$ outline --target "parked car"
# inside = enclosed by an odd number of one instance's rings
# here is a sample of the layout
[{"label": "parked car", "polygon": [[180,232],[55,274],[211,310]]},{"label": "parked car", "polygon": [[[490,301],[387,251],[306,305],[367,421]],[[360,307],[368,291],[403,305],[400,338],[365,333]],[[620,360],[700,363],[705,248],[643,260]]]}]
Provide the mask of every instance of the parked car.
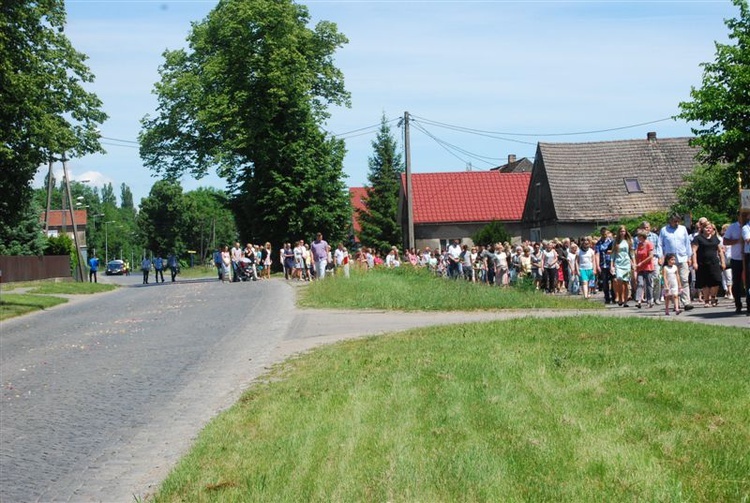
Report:
[{"label": "parked car", "polygon": [[128,273],[127,269],[123,260],[115,259],[117,260],[111,260],[107,265],[106,271],[106,275],[123,275]]}]

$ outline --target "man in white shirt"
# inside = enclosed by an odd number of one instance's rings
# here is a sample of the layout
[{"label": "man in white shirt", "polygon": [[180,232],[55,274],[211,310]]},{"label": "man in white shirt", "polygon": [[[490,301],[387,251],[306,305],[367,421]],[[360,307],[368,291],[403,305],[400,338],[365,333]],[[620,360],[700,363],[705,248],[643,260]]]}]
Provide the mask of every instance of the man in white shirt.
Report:
[{"label": "man in white shirt", "polygon": [[674,213],[669,219],[668,224],[662,227],[659,234],[658,244],[658,248],[661,252],[659,259],[659,265],[664,266],[664,257],[670,253],[675,255],[681,283],[684,286],[680,292],[680,301],[686,311],[693,309],[690,297],[689,281],[690,269],[690,264],[692,256],[691,235],[684,226],[680,224],[681,217]]},{"label": "man in white shirt", "polygon": [[461,263],[460,256],[462,250],[458,240],[454,240],[452,244],[448,246],[447,250],[448,256],[448,276],[453,279],[458,279],[461,275]]},{"label": "man in white shirt", "polygon": [[723,245],[731,249],[730,254],[731,255],[730,266],[732,274],[732,296],[734,297],[735,309],[736,314],[742,313],[742,297],[746,298],[747,313],[750,314],[750,295],[744,285],[746,278],[743,277],[743,259],[746,248],[745,240],[750,238],[750,228],[747,224],[750,218],[750,212],[741,212],[738,219],[727,228],[723,238]]},{"label": "man in white shirt", "polygon": [[238,240],[231,249],[230,253],[232,265],[232,273],[234,282],[240,281],[239,272],[239,263],[244,256],[244,251]]}]

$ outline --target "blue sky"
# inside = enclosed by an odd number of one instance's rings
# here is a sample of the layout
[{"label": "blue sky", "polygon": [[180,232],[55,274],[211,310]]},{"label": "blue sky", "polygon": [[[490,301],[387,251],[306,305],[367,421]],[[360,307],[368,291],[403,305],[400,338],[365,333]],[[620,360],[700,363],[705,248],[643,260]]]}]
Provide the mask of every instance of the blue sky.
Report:
[{"label": "blue sky", "polygon": [[[346,138],[348,152],[344,165],[348,186],[365,185],[375,128],[344,134],[379,124],[382,115],[394,120],[391,130],[398,139],[402,134],[395,121],[407,111],[417,120],[411,130],[411,159],[414,172],[482,170],[507,162],[508,155],[533,158],[537,142],[578,142],[644,138],[650,130],[662,137],[690,136],[690,125],[666,119],[679,112],[678,103],[689,99],[690,87],[701,85],[701,63],[715,60],[715,42],[728,42],[724,19],[739,16],[730,0],[707,1],[358,1],[306,1],[313,23],[322,20],[334,21],[350,42],[336,54],[336,65],[342,70],[353,101],[350,109],[335,107],[325,129]],[[87,179],[97,186],[112,182],[119,201],[120,183],[129,185],[138,204],[156,180],[140,161],[136,142],[141,118],[154,112],[156,100],[152,93],[164,50],[183,47],[192,22],[203,20],[216,1],[67,0],[67,35],[76,48],[90,57],[87,62],[97,79],[87,87],[101,98],[110,119],[100,128],[107,154],[73,159],[68,164],[72,179]],[[186,191],[205,185],[224,189],[224,182],[214,174],[200,180],[182,179]],[[471,134],[432,124],[438,123],[497,134]],[[44,167],[34,182],[41,187]]]}]

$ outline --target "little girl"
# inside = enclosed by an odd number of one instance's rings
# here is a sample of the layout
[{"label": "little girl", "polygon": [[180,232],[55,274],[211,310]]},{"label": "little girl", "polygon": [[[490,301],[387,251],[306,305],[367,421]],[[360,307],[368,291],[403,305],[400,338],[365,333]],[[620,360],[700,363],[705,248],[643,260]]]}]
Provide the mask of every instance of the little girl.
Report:
[{"label": "little girl", "polygon": [[674,302],[674,310],[676,315],[679,315],[681,312],[679,304],[679,293],[682,288],[680,277],[676,263],[676,259],[675,255],[670,253],[665,256],[664,265],[662,271],[662,275],[664,286],[665,310],[665,314],[669,316],[669,309],[670,301]]}]

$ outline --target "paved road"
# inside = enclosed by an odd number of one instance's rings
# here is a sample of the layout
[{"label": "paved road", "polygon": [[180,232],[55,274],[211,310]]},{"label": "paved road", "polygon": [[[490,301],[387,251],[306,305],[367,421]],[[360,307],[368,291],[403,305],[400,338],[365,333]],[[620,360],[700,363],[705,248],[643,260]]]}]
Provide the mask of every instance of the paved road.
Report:
[{"label": "paved road", "polygon": [[[153,491],[202,428],[213,416],[233,403],[250,383],[272,364],[293,353],[336,340],[436,324],[468,322],[523,316],[581,315],[577,312],[409,313],[298,310],[293,306],[296,286],[279,280],[225,285],[211,279],[142,286],[138,277],[117,279],[126,286],[114,292],[77,299],[66,305],[2,323],[0,330],[0,381],[2,388],[0,415],[0,501],[132,501]],[[728,303],[718,308],[698,309],[670,319],[750,327],[750,318],[734,316]],[[663,317],[662,311],[612,308],[606,314]]]}]

